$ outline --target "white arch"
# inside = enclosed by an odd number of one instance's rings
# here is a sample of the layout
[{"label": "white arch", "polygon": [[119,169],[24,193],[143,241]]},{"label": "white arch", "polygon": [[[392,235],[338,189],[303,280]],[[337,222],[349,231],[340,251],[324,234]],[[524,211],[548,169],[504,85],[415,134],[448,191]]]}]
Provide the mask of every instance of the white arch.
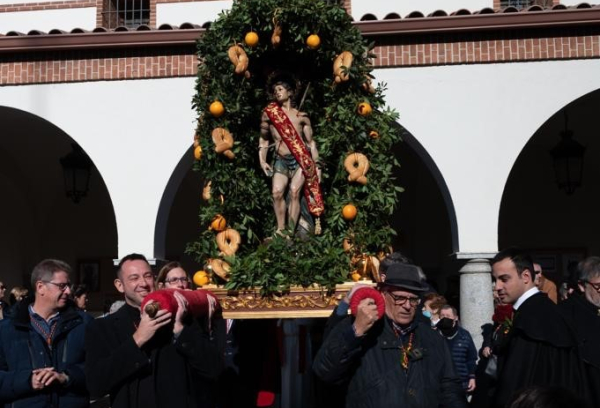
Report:
[{"label": "white arch", "polygon": [[75,83],[5,87],[0,94],[0,104],[29,112],[41,117],[56,125],[78,142],[91,158],[102,175],[113,203],[117,225],[119,257],[131,252],[139,252],[154,258],[154,230],[160,201],[170,176],[184,152],[190,145],[194,129],[195,115],[191,108],[191,101],[194,89],[194,77],[150,80]]},{"label": "white arch", "polygon": [[388,83],[387,103],[400,112],[400,120],[418,139],[434,160],[446,181],[456,209],[459,237],[460,253],[487,254],[497,251],[498,241],[498,218],[503,191],[511,169],[520,152],[534,132],[553,114],[568,103],[600,87],[600,60],[551,61],[520,63],[468,65],[375,70],[376,79]]}]

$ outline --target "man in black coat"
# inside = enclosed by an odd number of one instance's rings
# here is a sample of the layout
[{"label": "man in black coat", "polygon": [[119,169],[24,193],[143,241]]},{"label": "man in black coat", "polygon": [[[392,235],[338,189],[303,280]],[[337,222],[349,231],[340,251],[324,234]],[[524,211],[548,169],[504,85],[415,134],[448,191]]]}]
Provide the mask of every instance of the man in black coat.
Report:
[{"label": "man in black coat", "polygon": [[460,380],[454,371],[451,356],[444,339],[428,325],[415,320],[416,311],[421,299],[419,295],[425,290],[417,266],[399,263],[388,266],[385,281],[379,285],[385,304],[385,315],[379,320],[377,308],[373,299],[367,298],[359,302],[356,317],[348,316],[335,325],[317,354],[313,367],[314,371],[323,381],[333,384],[347,383],[346,408],[412,407],[443,407],[462,408],[467,406]]},{"label": "man in black coat", "polygon": [[600,407],[600,288],[600,257],[592,256],[579,263],[579,281],[578,286],[581,293],[574,293],[565,301],[559,304],[559,308],[574,328],[576,332],[579,345],[579,352],[586,372],[588,393],[593,407]]},{"label": "man in black coat", "polygon": [[185,316],[186,304],[183,296],[176,294],[178,308],[175,316],[165,310],[160,310],[153,319],[145,313],[139,313],[143,298],[154,290],[154,275],[145,257],[138,254],[132,254],[123,258],[119,264],[115,285],[118,291],[124,294],[126,304],[114,314],[96,320],[90,324],[86,333],[86,351],[87,355],[85,367],[88,387],[93,398],[109,394],[112,408],[176,408],[210,407],[214,406],[210,393],[220,369],[222,357],[216,342],[203,325],[196,321],[187,321]]},{"label": "man in black coat", "polygon": [[531,256],[517,249],[511,248],[498,253],[491,262],[495,289],[503,303],[512,304],[515,311],[512,323],[505,323],[506,339],[498,348],[498,381],[494,399],[494,407],[503,407],[520,389],[536,385],[564,387],[581,395],[583,375],[578,359],[575,336],[556,306],[547,296],[536,288],[534,267]]}]

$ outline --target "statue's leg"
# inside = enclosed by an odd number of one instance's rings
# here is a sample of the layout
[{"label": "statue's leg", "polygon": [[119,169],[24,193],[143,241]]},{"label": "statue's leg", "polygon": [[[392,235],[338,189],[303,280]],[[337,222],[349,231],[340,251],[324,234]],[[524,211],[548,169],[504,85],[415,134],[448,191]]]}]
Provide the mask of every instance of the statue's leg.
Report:
[{"label": "statue's leg", "polygon": [[290,199],[288,212],[289,214],[289,223],[294,231],[298,221],[300,210],[300,199],[305,178],[300,168],[298,168],[292,179],[290,186]]},{"label": "statue's leg", "polygon": [[285,230],[286,210],[286,205],[284,197],[284,193],[288,182],[288,177],[281,173],[275,172],[273,176],[272,183],[272,190],[273,204],[276,217],[277,221],[277,231]]}]

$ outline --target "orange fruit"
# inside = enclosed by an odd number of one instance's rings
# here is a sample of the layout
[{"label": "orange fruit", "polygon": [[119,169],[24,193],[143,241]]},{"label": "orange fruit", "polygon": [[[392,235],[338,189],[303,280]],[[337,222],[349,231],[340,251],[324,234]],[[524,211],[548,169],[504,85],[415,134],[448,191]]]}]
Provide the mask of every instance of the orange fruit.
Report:
[{"label": "orange fruit", "polygon": [[357,207],[352,204],[348,204],[343,207],[342,211],[342,215],[345,220],[350,221],[354,220],[357,214]]},{"label": "orange fruit", "polygon": [[226,219],[221,215],[219,214],[215,216],[215,217],[211,223],[211,229],[212,229],[219,232],[224,231],[226,227]]},{"label": "orange fruit", "polygon": [[209,108],[210,113],[215,117],[219,117],[223,115],[225,109],[223,105],[220,101],[216,101],[212,102]]},{"label": "orange fruit", "polygon": [[250,47],[255,47],[259,42],[259,37],[257,33],[252,31],[246,34],[244,40],[246,44]]},{"label": "orange fruit", "polygon": [[352,272],[350,276],[353,281],[356,282],[360,280],[361,278],[361,276],[356,270]]},{"label": "orange fruit", "polygon": [[196,160],[200,160],[202,157],[202,149],[199,145],[195,147],[194,152],[194,157]]},{"label": "orange fruit", "polygon": [[316,34],[312,34],[307,38],[306,42],[307,46],[312,49],[317,49],[320,45],[321,41],[319,36]]},{"label": "orange fruit", "polygon": [[357,111],[360,116],[367,116],[371,114],[372,110],[372,109],[371,105],[367,102],[361,102],[358,106]]},{"label": "orange fruit", "polygon": [[379,133],[377,131],[373,130],[371,132],[370,130],[369,136],[373,139],[378,139],[379,137]]},{"label": "orange fruit", "polygon": [[193,282],[198,286],[202,286],[207,285],[210,281],[210,279],[207,272],[203,270],[199,270],[194,274],[193,278]]}]

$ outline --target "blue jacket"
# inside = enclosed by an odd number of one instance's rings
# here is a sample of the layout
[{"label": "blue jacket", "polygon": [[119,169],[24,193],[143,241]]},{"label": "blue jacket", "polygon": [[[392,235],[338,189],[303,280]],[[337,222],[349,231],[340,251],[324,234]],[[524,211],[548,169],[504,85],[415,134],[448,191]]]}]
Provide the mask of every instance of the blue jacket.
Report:
[{"label": "blue jacket", "polygon": [[[85,379],[83,366],[85,358],[84,349],[84,336],[86,324],[93,318],[70,305],[61,311],[52,343],[52,352],[48,347],[44,339],[31,326],[28,308],[30,302],[22,302],[15,315],[0,322],[0,406],[35,408],[76,408],[89,406],[89,399],[85,384]],[[58,384],[41,391],[33,391],[31,383],[31,374],[33,369],[53,366],[56,371],[66,373],[70,380],[63,386]]]},{"label": "blue jacket", "polygon": [[457,374],[460,378],[464,389],[467,389],[469,380],[475,377],[475,373],[477,358],[477,351],[471,336],[469,332],[461,327],[458,327],[458,330],[455,336],[451,338],[446,338],[449,348],[451,352],[455,370]]}]

